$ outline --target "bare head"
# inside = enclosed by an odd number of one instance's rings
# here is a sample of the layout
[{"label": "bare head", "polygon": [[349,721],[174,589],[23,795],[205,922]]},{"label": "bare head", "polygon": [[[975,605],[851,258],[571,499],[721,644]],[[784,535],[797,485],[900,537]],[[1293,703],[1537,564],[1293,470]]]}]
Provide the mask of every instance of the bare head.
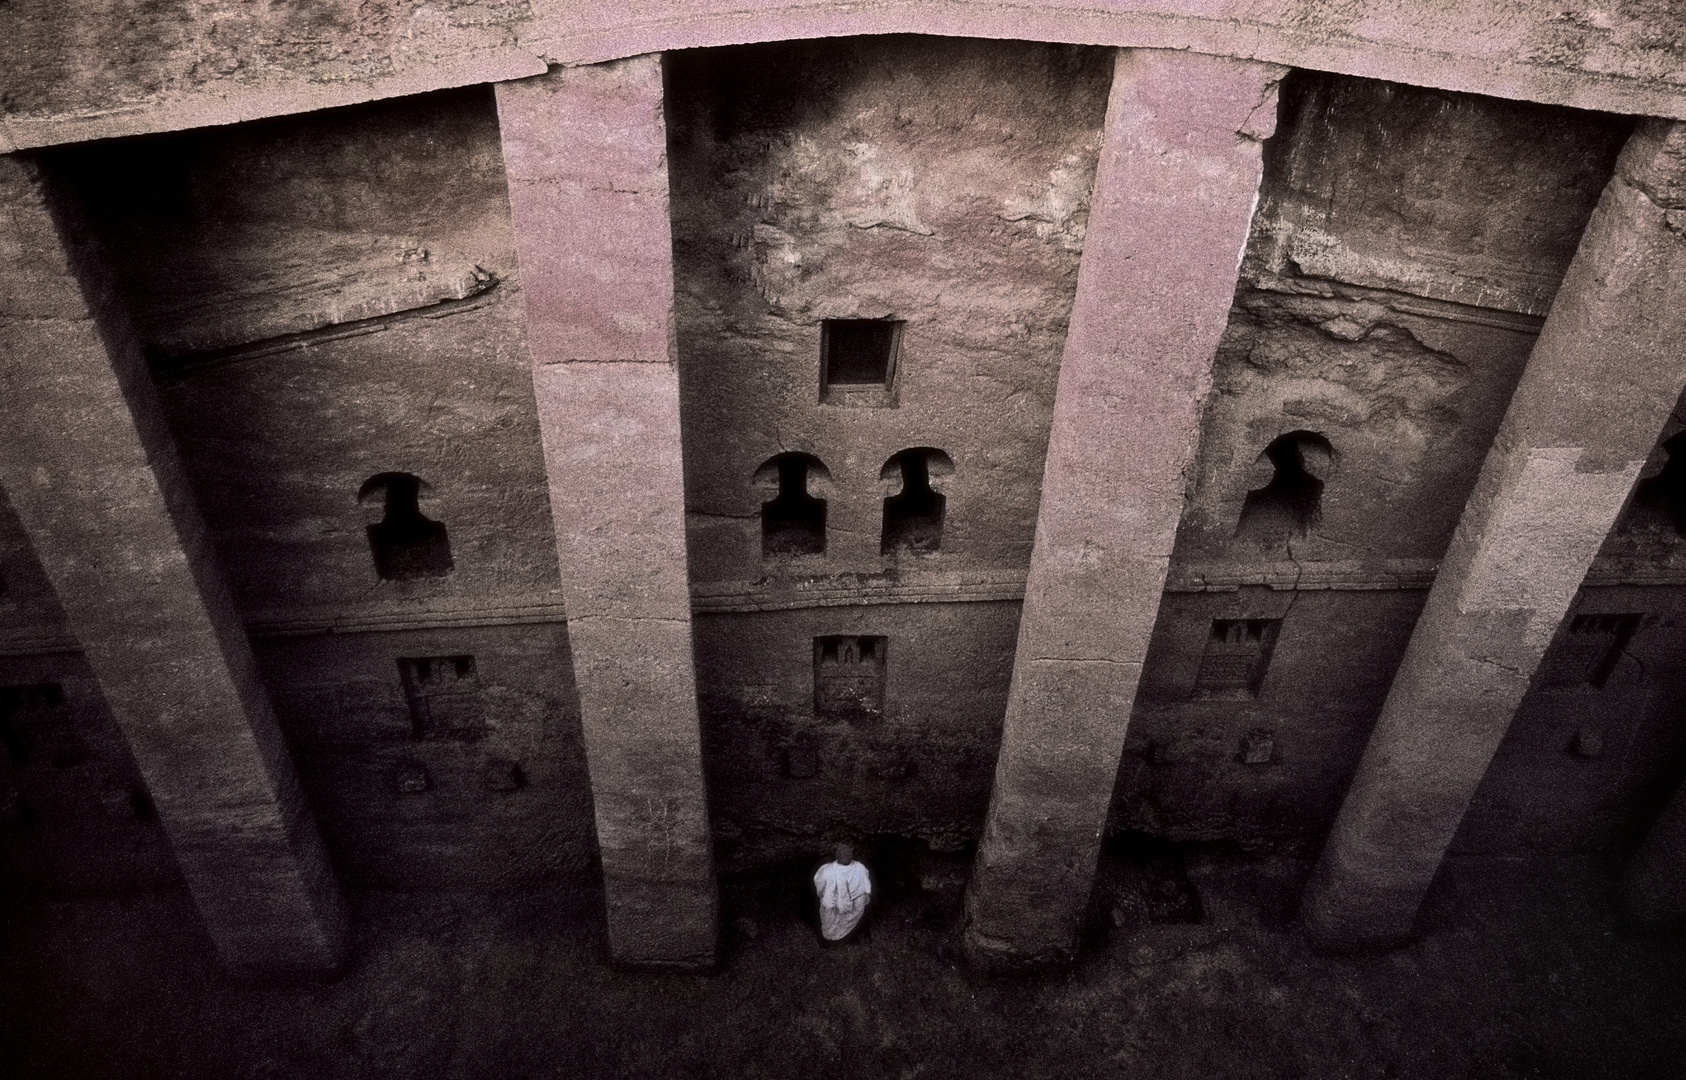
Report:
[{"label": "bare head", "polygon": [[854,858],[852,847],[848,844],[839,843],[835,849],[835,859],[839,864],[846,865],[850,864]]}]

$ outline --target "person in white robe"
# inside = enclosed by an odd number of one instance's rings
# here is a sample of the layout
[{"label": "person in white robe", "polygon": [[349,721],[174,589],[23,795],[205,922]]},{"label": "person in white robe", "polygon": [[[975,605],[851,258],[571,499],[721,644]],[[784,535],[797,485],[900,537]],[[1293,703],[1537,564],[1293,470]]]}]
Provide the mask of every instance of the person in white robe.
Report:
[{"label": "person in white robe", "polygon": [[838,844],[835,860],[822,865],[813,876],[819,904],[821,937],[827,942],[842,942],[860,926],[869,905],[872,888],[870,876],[864,865],[854,860],[852,849],[848,844]]}]

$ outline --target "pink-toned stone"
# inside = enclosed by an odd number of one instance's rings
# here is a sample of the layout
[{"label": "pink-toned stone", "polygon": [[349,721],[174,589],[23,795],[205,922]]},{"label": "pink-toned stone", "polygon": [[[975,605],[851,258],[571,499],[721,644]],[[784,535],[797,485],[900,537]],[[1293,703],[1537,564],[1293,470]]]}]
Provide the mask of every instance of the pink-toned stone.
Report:
[{"label": "pink-toned stone", "polygon": [[422,0],[370,5],[353,0],[320,0],[312,4],[157,10],[73,3],[21,6],[0,15],[0,86],[11,105],[0,117],[0,151],[250,120],[534,74],[544,63],[586,64],[663,51],[776,40],[907,33],[1189,50],[1427,86],[1622,113],[1686,117],[1681,39],[1667,4],[1630,4],[1568,10],[1527,0],[1463,0],[1459,3],[1355,0],[1330,8],[1284,0],[883,0],[654,0],[611,4],[588,0],[453,6],[450,18]]},{"label": "pink-toned stone", "polygon": [[678,387],[671,349],[673,289],[660,57],[645,56],[498,86],[498,100],[539,414],[603,868],[611,955],[620,963],[704,967],[714,961],[717,913],[698,724],[685,541]]},{"label": "pink-toned stone", "polygon": [[1419,904],[1547,648],[1686,383],[1686,359],[1678,345],[1686,336],[1686,242],[1670,220],[1682,176],[1679,149],[1686,144],[1686,128],[1659,121],[1642,125],[1629,142],[1582,239],[1450,545],[1358,771],[1302,903],[1302,916],[1314,942],[1335,949],[1386,945],[1410,936]]},{"label": "pink-toned stone", "polygon": [[0,162],[0,340],[0,477],[139,767],[188,885],[224,964],[238,974],[330,973],[344,957],[347,912],[169,434],[137,342],[92,250],[71,217],[56,210],[37,165],[12,156]]},{"label": "pink-toned stone", "polygon": [[1086,902],[1132,701],[1162,591],[1218,339],[1226,322],[1261,175],[1261,141],[1273,131],[1279,67],[1187,54],[1129,49],[1118,56],[1073,313],[1063,358],[1013,677],[992,800],[967,905],[966,944],[974,957],[991,967],[1037,964],[1071,957]]}]

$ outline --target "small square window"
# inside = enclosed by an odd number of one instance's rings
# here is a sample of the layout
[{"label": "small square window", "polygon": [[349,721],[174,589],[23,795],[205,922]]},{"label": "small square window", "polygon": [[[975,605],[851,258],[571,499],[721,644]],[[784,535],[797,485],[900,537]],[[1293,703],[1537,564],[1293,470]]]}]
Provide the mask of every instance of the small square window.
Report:
[{"label": "small square window", "polygon": [[56,766],[65,767],[79,763],[88,756],[70,729],[70,718],[60,683],[0,686],[0,742],[16,767],[29,767],[37,751],[45,749]]},{"label": "small square window", "polygon": [[815,711],[820,716],[852,719],[865,719],[882,715],[885,684],[886,637],[823,637],[814,639],[815,679]]},{"label": "small square window", "polygon": [[412,739],[477,741],[486,731],[479,684],[473,656],[459,655],[438,657],[400,658],[398,664],[412,719]]},{"label": "small square window", "polygon": [[826,320],[822,325],[821,355],[822,401],[835,404],[887,405],[892,403],[887,396],[893,382],[903,323],[891,320]]},{"label": "small square window", "polygon": [[1573,616],[1566,633],[1560,635],[1547,655],[1544,666],[1543,686],[1550,688],[1588,687],[1602,689],[1616,669],[1644,617],[1639,614],[1591,614]]},{"label": "small square window", "polygon": [[1265,676],[1282,620],[1258,619],[1224,619],[1213,621],[1195,685],[1196,696],[1219,697],[1256,697]]}]

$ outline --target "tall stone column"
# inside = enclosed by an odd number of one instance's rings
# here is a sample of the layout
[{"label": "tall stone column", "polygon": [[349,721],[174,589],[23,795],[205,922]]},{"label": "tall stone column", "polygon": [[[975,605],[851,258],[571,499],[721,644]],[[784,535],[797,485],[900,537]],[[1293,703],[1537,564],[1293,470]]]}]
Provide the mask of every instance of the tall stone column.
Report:
[{"label": "tall stone column", "polygon": [[684,525],[679,399],[673,351],[673,271],[660,56],[643,56],[607,64],[565,69],[496,88],[537,400],[604,875],[611,957],[638,965],[707,966],[715,959],[717,907],[701,758]]},{"label": "tall stone column", "polygon": [[1686,381],[1686,126],[1651,120],[1632,136],[1584,234],[1446,554],[1369,744],[1303,900],[1301,916],[1314,944],[1334,949],[1387,945],[1408,938],[1422,897],[1543,655],[1654,444]]},{"label": "tall stone column", "polygon": [[1219,338],[1227,320],[1261,177],[1261,143],[1274,129],[1279,67],[1181,52],[1127,49],[1118,54],[1074,305],[1064,351],[1002,742],[988,816],[967,900],[966,945],[975,961],[997,969],[1057,962],[1073,955],[1092,881],[1127,724],[1165,580]]},{"label": "tall stone column", "polygon": [[346,936],[345,906],[169,433],[137,342],[103,268],[71,209],[54,200],[35,162],[0,155],[0,477],[135,758],[206,928],[228,969],[247,976],[333,972],[343,959]]}]

